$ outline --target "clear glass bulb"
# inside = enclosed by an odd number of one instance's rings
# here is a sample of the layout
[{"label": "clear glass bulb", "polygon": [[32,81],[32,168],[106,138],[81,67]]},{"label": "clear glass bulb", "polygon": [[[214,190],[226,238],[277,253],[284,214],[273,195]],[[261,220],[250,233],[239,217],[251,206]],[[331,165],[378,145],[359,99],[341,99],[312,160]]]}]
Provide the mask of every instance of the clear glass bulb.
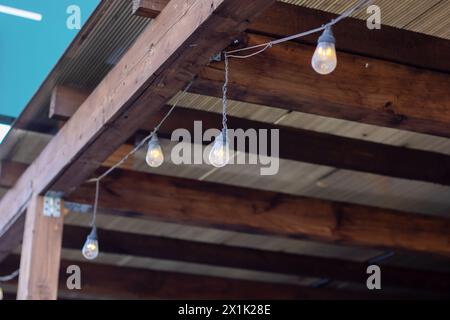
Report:
[{"label": "clear glass bulb", "polygon": [[163,152],[158,139],[157,135],[155,134],[150,141],[148,145],[148,148],[146,156],[146,160],[147,164],[151,167],[159,167],[164,161],[164,157]]},{"label": "clear glass bulb", "polygon": [[97,235],[96,228],[94,227],[91,232],[88,236],[84,245],[82,249],[82,253],[85,258],[89,260],[93,260],[97,257],[99,253],[99,249]]},{"label": "clear glass bulb", "polygon": [[319,42],[312,58],[312,66],[315,71],[320,74],[325,75],[332,73],[335,69],[337,65],[337,58],[336,51],[334,43],[326,42]]},{"label": "clear glass bulb", "polygon": [[223,167],[228,164],[230,160],[230,156],[228,140],[223,130],[215,139],[215,141],[209,155],[209,160],[212,165],[216,167]]}]

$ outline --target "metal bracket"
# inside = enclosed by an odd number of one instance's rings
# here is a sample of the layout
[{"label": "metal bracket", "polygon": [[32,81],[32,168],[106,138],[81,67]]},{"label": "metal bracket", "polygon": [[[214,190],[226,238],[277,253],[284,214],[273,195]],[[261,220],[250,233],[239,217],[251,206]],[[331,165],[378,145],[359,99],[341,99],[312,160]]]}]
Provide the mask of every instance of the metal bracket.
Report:
[{"label": "metal bracket", "polygon": [[47,192],[47,193],[44,197],[44,206],[43,210],[44,216],[49,217],[54,217],[56,218],[61,216],[61,193],[55,192]]},{"label": "metal bracket", "polygon": [[211,63],[212,62],[219,62],[223,60],[222,57],[222,53],[220,52],[215,54],[210,58]]}]

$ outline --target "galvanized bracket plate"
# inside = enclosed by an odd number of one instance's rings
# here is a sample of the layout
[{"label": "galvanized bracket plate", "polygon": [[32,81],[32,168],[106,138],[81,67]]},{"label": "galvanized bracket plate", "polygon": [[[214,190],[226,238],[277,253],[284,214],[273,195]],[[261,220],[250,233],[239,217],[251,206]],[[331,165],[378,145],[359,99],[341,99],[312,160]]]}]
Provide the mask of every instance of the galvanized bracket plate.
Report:
[{"label": "galvanized bracket plate", "polygon": [[54,217],[56,218],[61,216],[61,194],[56,192],[48,192],[44,197],[44,206],[43,210],[44,216],[49,217]]}]

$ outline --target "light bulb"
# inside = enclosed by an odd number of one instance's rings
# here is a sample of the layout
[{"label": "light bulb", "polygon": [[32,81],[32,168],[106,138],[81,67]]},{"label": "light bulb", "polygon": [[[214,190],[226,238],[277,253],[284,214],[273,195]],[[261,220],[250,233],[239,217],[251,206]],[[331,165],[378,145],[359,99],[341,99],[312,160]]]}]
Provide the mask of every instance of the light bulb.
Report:
[{"label": "light bulb", "polygon": [[85,258],[89,260],[93,260],[98,256],[99,250],[96,227],[93,227],[92,231],[91,232],[88,236],[84,245],[82,249],[82,253]]},{"label": "light bulb", "polygon": [[320,74],[325,75],[332,73],[335,69],[337,65],[337,59],[335,45],[336,41],[334,37],[332,32],[331,27],[327,27],[319,38],[317,47],[312,58],[312,66],[315,71]]},{"label": "light bulb", "polygon": [[209,161],[213,166],[218,167],[223,167],[228,164],[229,160],[230,160],[229,149],[228,139],[226,134],[226,130],[223,130],[215,139],[215,141],[209,155]]},{"label": "light bulb", "polygon": [[163,152],[156,134],[154,134],[150,141],[148,145],[148,150],[146,156],[146,160],[147,164],[151,167],[159,167],[164,161],[164,157]]}]

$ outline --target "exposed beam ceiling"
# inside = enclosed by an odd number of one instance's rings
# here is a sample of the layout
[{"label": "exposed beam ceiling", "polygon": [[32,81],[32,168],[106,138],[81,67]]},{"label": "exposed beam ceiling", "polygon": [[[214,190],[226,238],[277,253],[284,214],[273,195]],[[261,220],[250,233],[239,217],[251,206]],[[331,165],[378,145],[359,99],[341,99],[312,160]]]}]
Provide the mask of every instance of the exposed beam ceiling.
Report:
[{"label": "exposed beam ceiling", "polygon": [[[280,158],[316,164],[401,178],[450,185],[450,156],[433,152],[417,150],[366,141],[306,130],[286,127],[234,117],[228,117],[229,129],[257,130],[262,129],[272,130],[276,129],[280,130],[279,140]],[[193,137],[194,134],[194,121],[201,121],[203,130],[219,127],[221,120],[221,115],[214,113],[177,107],[159,131],[160,135],[169,138],[174,130],[181,128],[188,129]],[[68,87],[58,87],[54,89],[51,111],[52,116],[67,121],[77,110],[77,102],[81,105],[88,95]],[[149,131],[153,129],[152,125],[162,118],[167,110],[160,110],[140,129]],[[299,149],[291,146],[301,146]]]},{"label": "exposed beam ceiling", "polygon": [[29,167],[15,185],[0,201],[0,237],[4,234],[25,208],[33,193],[40,194],[50,189],[69,193],[80,184],[121,145],[155,112],[159,110],[172,96],[186,85],[209,61],[211,56],[224,48],[262,12],[272,4],[275,0],[259,0],[243,3],[237,0],[216,0],[211,3],[200,0],[172,0],[155,21],[148,26],[120,61],[102,81],[69,121],[58,133]]}]

